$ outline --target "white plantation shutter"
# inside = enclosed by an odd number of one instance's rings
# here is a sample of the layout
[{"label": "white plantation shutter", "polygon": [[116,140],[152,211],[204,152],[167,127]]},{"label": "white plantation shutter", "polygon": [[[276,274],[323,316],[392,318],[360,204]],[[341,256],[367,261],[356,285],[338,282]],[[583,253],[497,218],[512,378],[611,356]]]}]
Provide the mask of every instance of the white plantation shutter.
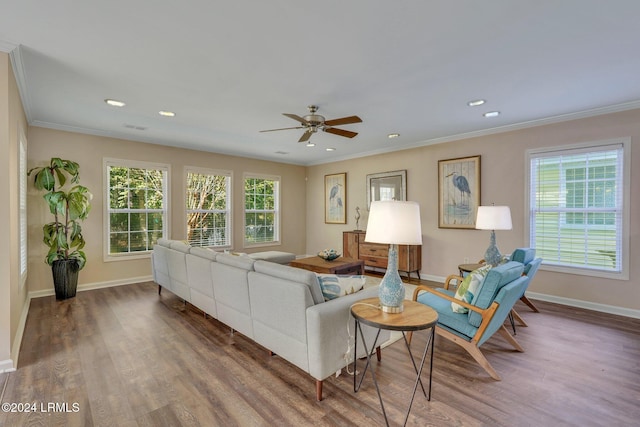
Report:
[{"label": "white plantation shutter", "polygon": [[536,249],[537,255],[543,258],[545,265],[553,265],[592,271],[600,271],[610,273],[622,273],[624,256],[623,249],[624,223],[624,143],[608,143],[597,145],[541,151],[530,154],[529,201],[529,233],[530,245]]},{"label": "white plantation shutter", "polygon": [[20,256],[20,279],[21,287],[25,283],[27,272],[27,163],[26,145],[22,135],[21,136],[19,147],[19,234]]},{"label": "white plantation shutter", "polygon": [[231,189],[231,179],[232,175],[231,171],[210,170],[195,168],[186,168],[186,205],[187,227],[187,239],[190,245],[195,246],[222,248],[230,248],[232,240]]}]

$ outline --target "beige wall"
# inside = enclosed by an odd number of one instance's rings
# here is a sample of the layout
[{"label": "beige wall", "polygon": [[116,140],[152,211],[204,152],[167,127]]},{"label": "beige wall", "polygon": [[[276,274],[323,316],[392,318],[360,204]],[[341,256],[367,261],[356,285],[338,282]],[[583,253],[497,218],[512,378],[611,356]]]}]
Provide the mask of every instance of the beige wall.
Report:
[{"label": "beige wall", "polygon": [[[512,213],[514,230],[496,232],[498,247],[506,253],[525,244],[525,176],[525,153],[527,149],[609,139],[620,137],[631,137],[631,176],[630,281],[611,280],[546,271],[540,271],[529,288],[530,292],[547,295],[551,300],[573,299],[584,301],[586,306],[602,304],[640,311],[640,264],[634,261],[640,256],[640,199],[637,195],[640,188],[640,150],[637,146],[640,136],[640,109],[463,140],[311,167],[308,169],[307,198],[307,252],[312,253],[325,248],[342,248],[342,231],[355,229],[355,207],[359,206],[363,215],[360,221],[360,228],[366,228],[366,174],[403,169],[407,169],[408,199],[420,202],[424,243],[421,275],[425,277],[440,279],[457,271],[457,265],[467,258],[472,262],[482,257],[489,241],[489,232],[475,230],[438,229],[438,160],[481,155],[481,204],[510,205]],[[323,186],[324,174],[347,172],[347,201],[348,225],[323,224]]]},{"label": "beige wall", "polygon": [[[76,161],[80,164],[80,183],[89,188],[94,195],[90,217],[82,224],[84,237],[87,242],[85,249],[88,258],[86,267],[80,273],[79,286],[97,286],[115,283],[130,283],[138,278],[148,277],[151,273],[150,259],[103,262],[103,187],[103,157],[163,163],[171,165],[171,239],[186,239],[186,223],[184,189],[184,166],[229,170],[233,171],[233,237],[235,250],[249,252],[264,250],[281,250],[298,254],[304,253],[306,245],[305,236],[305,171],[304,167],[135,142],[41,128],[31,127],[29,131],[29,143],[28,160],[29,167],[46,165],[51,157],[59,157]],[[257,173],[281,176],[281,206],[282,212],[281,245],[248,249],[243,248],[243,173]],[[30,292],[53,289],[50,267],[43,262],[47,250],[42,243],[41,225],[51,219],[40,193],[31,188],[28,199],[29,215],[29,275],[28,284]]]},{"label": "beige wall", "polygon": [[19,183],[18,176],[19,164],[18,159],[19,135],[21,131],[26,135],[27,125],[8,54],[0,53],[0,154],[0,200],[6,201],[0,204],[0,222],[2,223],[3,237],[0,244],[0,371],[13,368],[16,364],[17,347],[16,339],[20,320],[26,304],[27,288],[21,286],[19,262],[19,216],[18,205]]}]

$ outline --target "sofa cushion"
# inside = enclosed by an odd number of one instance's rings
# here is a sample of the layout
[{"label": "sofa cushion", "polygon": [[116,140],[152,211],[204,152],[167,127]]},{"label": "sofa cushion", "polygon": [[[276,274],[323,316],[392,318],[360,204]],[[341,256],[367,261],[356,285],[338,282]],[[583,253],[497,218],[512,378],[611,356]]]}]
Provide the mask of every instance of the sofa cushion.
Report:
[{"label": "sofa cushion", "polygon": [[172,242],[171,240],[163,238],[159,238],[157,241],[157,244],[164,247],[169,248]]},{"label": "sofa cushion", "polygon": [[268,261],[280,264],[287,264],[295,259],[295,254],[286,252],[276,251],[263,251],[265,252],[260,252],[249,254],[249,258],[250,257],[256,260],[261,260]]},{"label": "sofa cushion", "polygon": [[316,273],[325,301],[355,293],[363,289],[366,282],[366,277],[363,275],[344,275],[326,274]]},{"label": "sofa cushion", "polygon": [[[458,286],[454,298],[463,301],[467,303],[471,303],[476,295],[480,292],[484,279],[491,268],[490,263],[470,272]],[[451,301],[451,309],[457,313],[467,313],[469,310],[461,305]]]},{"label": "sofa cushion", "polygon": [[254,265],[255,271],[283,279],[295,282],[304,283],[308,286],[312,297],[315,304],[324,303],[324,298],[320,285],[316,276],[313,272],[306,270],[278,264],[266,261],[257,260]]},{"label": "sofa cushion", "polygon": [[240,268],[247,270],[253,270],[254,260],[247,256],[238,256],[230,254],[222,253],[218,253],[216,256],[216,262]]},{"label": "sofa cushion", "polygon": [[201,247],[194,247],[196,246],[192,247],[191,248],[189,253],[196,256],[209,260],[215,261],[218,253],[210,249]]},{"label": "sofa cushion", "polygon": [[191,248],[191,246],[181,241],[172,241],[170,245],[170,248],[184,253],[189,253]]}]

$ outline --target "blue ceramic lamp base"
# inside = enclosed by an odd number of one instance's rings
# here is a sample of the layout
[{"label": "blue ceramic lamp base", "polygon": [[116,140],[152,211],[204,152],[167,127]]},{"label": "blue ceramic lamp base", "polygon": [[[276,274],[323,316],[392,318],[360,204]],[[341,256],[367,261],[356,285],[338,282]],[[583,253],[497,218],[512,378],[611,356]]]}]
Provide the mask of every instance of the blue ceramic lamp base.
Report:
[{"label": "blue ceramic lamp base", "polygon": [[391,243],[388,255],[388,264],[386,272],[379,286],[379,298],[382,311],[388,313],[398,313],[402,312],[404,308],[403,303],[405,296],[405,288],[398,272],[398,256],[397,245]]},{"label": "blue ceramic lamp base", "polygon": [[486,263],[491,265],[495,267],[501,262],[502,256],[499,251],[496,245],[495,231],[491,231],[490,244],[485,253],[484,258]]}]

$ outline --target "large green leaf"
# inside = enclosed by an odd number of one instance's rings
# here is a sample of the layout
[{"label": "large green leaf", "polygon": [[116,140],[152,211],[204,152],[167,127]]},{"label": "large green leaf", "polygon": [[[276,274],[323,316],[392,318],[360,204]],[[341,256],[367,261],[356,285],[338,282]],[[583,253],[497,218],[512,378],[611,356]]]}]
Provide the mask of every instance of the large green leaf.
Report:
[{"label": "large green leaf", "polygon": [[73,220],[78,219],[86,219],[90,210],[90,206],[88,197],[89,193],[87,188],[82,186],[74,186],[69,192],[67,196],[69,212],[69,219]]},{"label": "large green leaf", "polygon": [[51,169],[46,167],[39,170],[36,174],[34,178],[34,183],[36,188],[40,190],[45,190],[50,191],[54,190],[55,186],[55,179],[53,173]]},{"label": "large green leaf", "polygon": [[56,214],[65,215],[66,206],[65,193],[61,191],[57,191],[55,192],[51,192],[47,193],[42,197],[46,200],[52,214]]}]

